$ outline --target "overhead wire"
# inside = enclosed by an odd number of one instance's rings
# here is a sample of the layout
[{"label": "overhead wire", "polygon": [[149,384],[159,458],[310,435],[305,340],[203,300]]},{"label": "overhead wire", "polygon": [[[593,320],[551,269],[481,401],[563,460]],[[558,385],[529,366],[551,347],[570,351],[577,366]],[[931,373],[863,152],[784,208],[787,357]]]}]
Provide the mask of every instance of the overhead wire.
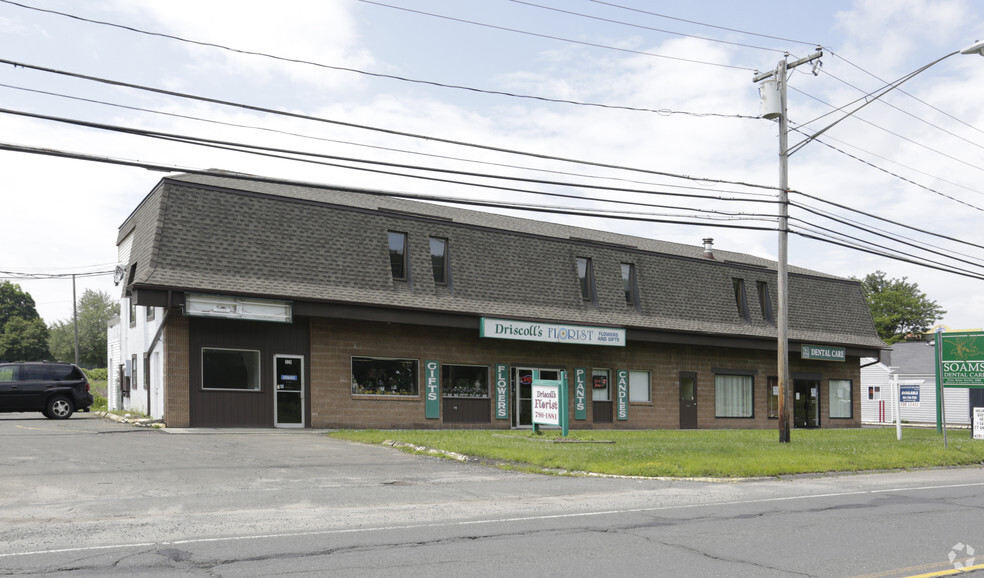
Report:
[{"label": "overhead wire", "polygon": [[633,171],[641,173],[708,183],[732,185],[771,190],[777,187],[726,180],[691,176],[634,167],[627,167],[613,164],[531,152],[462,141],[392,129],[285,111],[185,93],[61,70],[4,59],[0,59],[0,64],[8,64],[17,67],[51,73],[116,86],[124,87],[171,96],[287,117],[365,130],[391,135],[417,139],[533,158],[579,164],[601,168]]},{"label": "overhead wire", "polygon": [[583,18],[635,28],[660,33],[688,38],[697,39],[710,42],[783,54],[784,50],[723,40],[709,37],[690,34],[647,26],[637,23],[621,21],[543,5],[523,0],[508,0],[511,2],[541,9],[575,16]]},{"label": "overhead wire", "polygon": [[358,0],[359,2],[421,15],[487,28],[557,41],[632,54],[659,58],[688,63],[705,65],[752,72],[752,68],[666,55],[644,51],[606,45],[517,29],[508,27],[495,25],[459,18],[388,4],[374,0]]},{"label": "overhead wire", "polygon": [[132,26],[88,18],[61,11],[36,7],[12,0],[0,0],[0,2],[30,10],[61,16],[83,22],[116,28],[140,34],[168,39],[189,44],[219,49],[239,54],[260,57],[288,63],[308,65],[324,69],[354,73],[370,77],[431,86],[441,88],[515,98],[595,108],[653,113],[666,116],[673,115],[683,115],[697,117],[712,117],[746,119],[755,119],[756,117],[747,115],[673,110],[666,108],[652,108],[580,101],[481,88],[368,71],[352,67],[333,65],[302,59],[280,56],[263,52],[242,49],[216,43],[196,40],[172,34],[150,31]]},{"label": "overhead wire", "polygon": [[[56,122],[97,129],[234,151],[315,164],[446,183],[586,201],[600,202],[657,208],[669,208],[664,205],[551,192],[485,184],[369,168],[321,161],[322,159],[384,167],[446,174],[462,177],[471,177],[529,184],[593,190],[607,192],[654,195],[729,202],[751,202],[777,204],[777,199],[742,199],[702,194],[634,189],[601,185],[519,177],[381,161],[303,151],[199,137],[78,120],[0,108],[0,113]],[[714,210],[697,208],[698,212]]]},{"label": "overhead wire", "polygon": [[[902,181],[949,200],[975,210],[984,212],[984,208],[978,206],[915,181],[899,174],[895,173],[832,145],[826,142],[822,139],[816,139],[815,142],[868,166]],[[984,194],[979,191],[971,189],[966,189],[979,194]],[[952,183],[948,183],[956,186],[960,186]]]},{"label": "overhead wire", "polygon": [[809,42],[753,32],[711,24],[699,21],[686,19],[667,15],[650,11],[622,5],[611,2],[600,0],[588,0],[597,4],[604,5],[620,9],[676,21],[692,24],[715,29],[768,39],[776,40],[784,42],[805,45],[813,47],[818,45],[814,42]]},{"label": "overhead wire", "polygon": [[[372,196],[436,202],[455,205],[480,206],[495,208],[509,208],[508,204],[498,200],[493,201],[402,192],[379,191],[335,185],[295,181],[272,177],[267,177],[233,171],[222,171],[162,164],[138,160],[96,156],[85,153],[27,146],[0,142],[0,150],[22,153],[146,169],[151,171],[173,173],[181,173],[222,177],[265,183],[307,187],[329,191],[351,191]],[[698,223],[669,219],[652,219],[641,216],[600,216],[594,211],[570,209],[559,214],[595,218],[606,218],[644,222],[692,225]],[[711,222],[705,226],[712,226],[767,231],[775,231],[774,227],[762,227],[738,224],[718,224]],[[536,212],[557,212],[549,209],[524,209]]]},{"label": "overhead wire", "polygon": [[[686,178],[692,180],[704,181],[708,181],[708,179],[698,179],[690,177],[683,175],[665,174],[657,172],[661,176],[669,176],[672,178]],[[728,182],[725,183],[741,186],[753,186],[747,183]],[[627,167],[620,167],[610,166],[606,168],[617,168],[620,170],[637,170]],[[566,162],[581,162],[574,160],[568,159],[554,158],[554,160],[563,160]],[[417,134],[416,138],[431,138],[431,140],[436,140],[429,137],[421,137]],[[509,151],[515,154],[527,154],[523,153],[514,151]],[[578,186],[576,185],[564,184],[563,186]],[[609,3],[603,2],[597,2],[604,5]],[[367,3],[381,4],[377,2],[369,2]],[[543,158],[539,156],[541,155],[536,155],[532,155],[533,156]],[[7,0],[0,0],[6,2],[11,3]],[[463,144],[456,142],[452,144]],[[715,180],[711,180],[711,182],[718,182]],[[162,170],[160,169],[149,169],[152,170]],[[233,103],[233,105],[238,106],[242,105],[237,105]],[[382,132],[390,132],[385,130]],[[401,136],[407,136],[406,134]],[[10,148],[5,150],[11,150]],[[649,172],[648,170],[643,172]],[[538,191],[536,194],[540,194]],[[585,216],[591,216],[590,214]],[[400,135],[401,133],[396,132]],[[583,163],[586,164],[591,164],[589,163]],[[770,187],[764,187],[767,188],[772,188]],[[453,201],[447,201],[450,202],[455,202]],[[9,63],[9,61],[4,61]],[[479,148],[484,148],[483,146]],[[419,168],[418,166],[414,168]],[[368,1],[364,0],[362,1]]]},{"label": "overhead wire", "polygon": [[[703,221],[699,223],[689,220],[662,218],[648,218],[638,215],[600,216],[596,211],[519,207],[510,207],[509,203],[420,194],[383,192],[333,185],[323,185],[315,183],[303,183],[281,179],[233,172],[219,173],[212,169],[198,169],[131,160],[117,159],[46,148],[29,147],[0,142],[0,150],[10,151],[142,168],[153,171],[174,172],[214,176],[224,176],[244,180],[279,184],[298,185],[326,190],[350,190],[375,196],[410,199],[459,205],[550,213],[584,217],[670,224],[711,226],[763,231],[774,231],[775,227],[764,227],[726,222]],[[902,254],[883,251],[846,243],[815,232],[811,233],[790,229],[791,234],[872,254],[937,270],[946,271],[955,275],[979,279],[984,277],[958,268],[946,267],[941,264],[917,260]]]},{"label": "overhead wire", "polygon": [[[216,120],[198,116],[175,113],[87,98],[0,83],[0,87],[112,107],[158,115],[195,121],[229,127],[267,132],[305,139],[344,145],[452,161],[551,174],[629,183],[637,185],[661,186],[686,190],[709,190],[705,187],[668,183],[658,183],[613,176],[605,176],[505,163],[432,153],[408,149],[361,143],[353,141],[315,136],[263,126]],[[723,189],[713,189],[718,192],[750,195],[775,196],[768,193],[745,192]]]},{"label": "overhead wire", "polygon": [[[910,171],[929,177],[956,188],[960,188],[976,194],[984,194],[984,191],[978,190],[929,173],[901,163],[889,158],[831,136],[827,134],[821,139],[817,138],[814,142],[821,144],[870,167],[883,172],[893,177],[933,193],[949,198],[950,196],[924,184],[919,183],[858,156],[847,152],[826,142],[832,141],[859,151],[870,156],[895,165],[901,166]],[[972,208],[982,210],[976,206],[954,198],[952,200],[967,204]],[[791,130],[798,131],[797,127],[791,127]]]}]

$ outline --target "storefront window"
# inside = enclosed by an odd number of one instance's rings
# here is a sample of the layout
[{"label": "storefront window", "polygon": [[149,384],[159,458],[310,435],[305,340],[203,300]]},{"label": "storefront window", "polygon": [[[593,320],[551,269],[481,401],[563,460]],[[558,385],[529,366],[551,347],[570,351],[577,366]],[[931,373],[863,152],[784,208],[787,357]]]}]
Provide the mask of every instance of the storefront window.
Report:
[{"label": "storefront window", "polygon": [[[255,350],[245,350],[202,348],[202,388],[207,389],[249,391],[260,391],[260,352]],[[136,365],[134,359],[133,382],[136,386]]]},{"label": "storefront window", "polygon": [[839,379],[831,379],[829,382],[829,408],[831,418],[852,418],[852,385],[851,380]]},{"label": "storefront window", "polygon": [[629,402],[647,402],[651,401],[650,388],[650,375],[648,371],[629,371]]},{"label": "storefront window", "polygon": [[441,384],[444,397],[464,397],[485,398],[489,397],[489,368],[485,366],[442,365],[442,371]]},{"label": "storefront window", "polygon": [[753,377],[749,375],[715,375],[715,417],[734,418],[748,418],[753,417]]},{"label": "storefront window", "polygon": [[414,396],[418,395],[418,361],[401,359],[357,357],[352,357],[352,394],[375,395],[391,395]]},{"label": "storefront window", "polygon": [[592,400],[605,402],[610,401],[609,378],[609,371],[606,369],[596,369],[592,371]]}]

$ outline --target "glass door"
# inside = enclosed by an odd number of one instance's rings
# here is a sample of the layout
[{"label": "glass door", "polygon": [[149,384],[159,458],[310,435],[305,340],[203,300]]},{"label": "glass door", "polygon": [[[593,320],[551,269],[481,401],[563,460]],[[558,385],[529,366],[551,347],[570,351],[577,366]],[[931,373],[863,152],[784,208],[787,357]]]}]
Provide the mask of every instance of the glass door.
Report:
[{"label": "glass door", "polygon": [[289,355],[276,355],[274,359],[275,373],[275,427],[304,427],[304,409],[303,356]]},{"label": "glass door", "polygon": [[820,382],[815,380],[798,380],[793,380],[794,400],[794,427],[799,428],[816,428],[820,426],[819,415],[819,390]]},{"label": "glass door", "polygon": [[[532,428],[532,388],[534,368],[515,368],[513,372],[513,388],[515,400],[515,409],[512,420],[512,427],[517,428]],[[559,371],[555,369],[538,368],[541,380],[559,380]]]}]

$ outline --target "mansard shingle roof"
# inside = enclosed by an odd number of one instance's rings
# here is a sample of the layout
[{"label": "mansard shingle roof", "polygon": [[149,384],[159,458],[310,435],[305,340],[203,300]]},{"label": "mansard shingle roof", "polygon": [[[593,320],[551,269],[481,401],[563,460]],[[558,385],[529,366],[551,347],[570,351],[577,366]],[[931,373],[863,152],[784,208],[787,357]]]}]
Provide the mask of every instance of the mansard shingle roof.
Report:
[{"label": "mansard shingle roof", "polygon": [[[131,263],[138,265],[132,283],[138,288],[204,292],[493,317],[521,318],[646,330],[752,338],[775,338],[776,328],[764,318],[759,306],[759,281],[768,287],[774,307],[777,300],[775,263],[755,256],[715,250],[715,261],[702,257],[704,248],[387,196],[379,191],[345,189],[298,183],[266,182],[241,175],[181,175],[163,179],[121,227],[120,240],[132,234]],[[858,283],[814,271],[790,268],[790,339],[869,348],[882,348]],[[410,281],[394,281],[391,276],[386,231],[407,232]],[[430,268],[429,237],[448,238],[451,287],[435,285]],[[582,301],[576,274],[575,257],[592,258],[598,302]],[[621,263],[634,263],[638,279],[639,307],[626,306],[620,271]],[[732,279],[744,279],[752,321],[738,316]]]}]

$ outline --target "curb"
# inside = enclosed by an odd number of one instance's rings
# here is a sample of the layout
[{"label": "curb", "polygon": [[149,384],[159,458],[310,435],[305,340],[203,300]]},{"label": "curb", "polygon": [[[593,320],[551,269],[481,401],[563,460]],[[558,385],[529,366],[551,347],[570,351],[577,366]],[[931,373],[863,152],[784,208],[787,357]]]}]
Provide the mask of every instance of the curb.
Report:
[{"label": "curb", "polygon": [[149,418],[134,418],[127,414],[121,416],[117,414],[106,411],[95,411],[91,413],[99,416],[119,423],[130,424],[140,427],[145,427],[157,429],[166,429],[165,423]]}]

